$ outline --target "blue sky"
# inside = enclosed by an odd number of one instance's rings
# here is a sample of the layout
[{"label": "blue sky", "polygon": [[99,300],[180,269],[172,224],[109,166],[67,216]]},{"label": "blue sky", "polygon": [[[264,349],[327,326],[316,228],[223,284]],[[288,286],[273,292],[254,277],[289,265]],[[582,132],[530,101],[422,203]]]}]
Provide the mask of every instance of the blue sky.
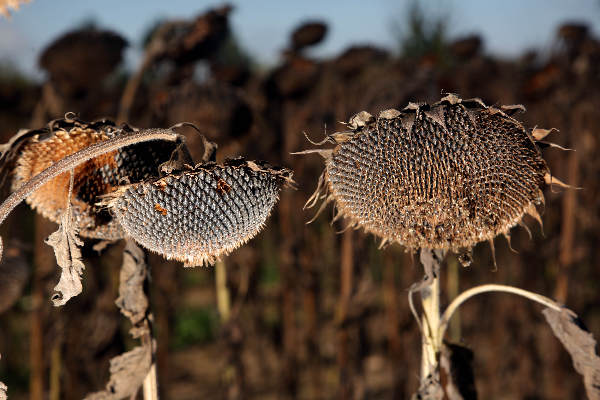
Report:
[{"label": "blue sky", "polygon": [[[244,47],[265,65],[276,62],[292,28],[307,18],[319,18],[328,22],[330,30],[326,41],[313,51],[316,56],[326,56],[338,53],[350,44],[369,43],[391,48],[395,45],[392,24],[402,22],[409,0],[349,0],[345,1],[319,0],[285,1],[248,0],[229,2],[236,7],[232,17],[232,25]],[[131,45],[127,54],[129,65],[139,60],[139,39],[153,21],[163,17],[189,18],[208,8],[222,2],[195,0],[143,1],[121,0],[34,0],[14,13],[10,21],[0,17],[0,61],[11,61],[27,73],[40,76],[36,61],[41,50],[56,37],[83,21],[93,19],[102,27],[113,29],[127,38]],[[484,36],[486,52],[503,56],[514,56],[531,47],[547,49],[551,46],[557,24],[569,20],[587,21],[597,36],[600,31],[600,0],[509,0],[495,1],[473,0],[432,0],[423,2],[424,7],[434,13],[449,15],[450,35],[457,36],[476,32]]]}]

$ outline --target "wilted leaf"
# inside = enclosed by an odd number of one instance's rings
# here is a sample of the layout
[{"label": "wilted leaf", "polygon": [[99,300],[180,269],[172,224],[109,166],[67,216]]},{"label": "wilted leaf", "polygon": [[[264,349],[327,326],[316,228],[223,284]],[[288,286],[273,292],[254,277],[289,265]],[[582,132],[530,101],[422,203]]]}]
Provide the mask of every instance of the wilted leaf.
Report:
[{"label": "wilted leaf", "polygon": [[596,352],[596,341],[591,333],[587,331],[575,313],[568,309],[564,308],[560,311],[547,308],[542,312],[550,325],[555,335],[561,342],[571,356],[575,370],[583,377],[588,399],[592,400],[596,400],[600,399],[600,359]]},{"label": "wilted leaf", "polygon": [[62,270],[59,282],[54,289],[57,293],[52,296],[52,300],[55,306],[62,306],[71,298],[82,292],[81,276],[85,267],[81,259],[81,250],[77,247],[83,245],[75,232],[69,226],[70,213],[65,213],[63,220],[58,230],[49,236],[46,241],[47,244],[53,247],[56,259],[58,264]]},{"label": "wilted leaf", "polygon": [[81,252],[79,248],[83,243],[78,237],[76,230],[72,225],[72,217],[70,203],[70,196],[72,189],[73,175],[71,172],[71,186],[69,191],[68,206],[61,218],[61,223],[58,230],[50,235],[46,240],[47,244],[53,247],[56,259],[58,264],[62,270],[59,282],[54,289],[57,293],[52,296],[52,300],[55,306],[62,306],[71,298],[82,292],[81,276],[85,267],[81,259]]},{"label": "wilted leaf", "polygon": [[411,284],[410,291],[414,293],[421,291],[429,287],[435,279],[439,277],[440,266],[447,252],[443,250],[436,250],[422,249],[420,253],[420,260],[423,266],[425,274],[422,281]]},{"label": "wilted leaf", "polygon": [[474,375],[472,366],[473,358],[473,352],[469,349],[459,345],[447,343],[443,346],[441,354],[440,365],[447,377],[445,388],[446,395],[449,400],[477,400],[477,395],[474,380]]},{"label": "wilted leaf", "polygon": [[133,325],[136,325],[145,318],[148,305],[148,301],[144,291],[143,285],[147,275],[147,269],[144,251],[136,245],[134,241],[129,239],[123,253],[123,263],[121,269],[120,275],[119,296],[116,303],[123,315],[130,319]]},{"label": "wilted leaf", "polygon": [[135,395],[138,390],[142,385],[144,380],[150,368],[152,359],[151,344],[143,346],[139,346],[129,351],[110,360],[110,370],[111,376],[109,381],[106,386],[106,390],[93,393],[85,397],[85,400],[116,400],[126,398]]},{"label": "wilted leaf", "polygon": [[440,400],[444,399],[444,392],[440,382],[439,373],[436,369],[435,375],[431,375],[422,381],[417,393],[414,394],[411,399],[414,400]]}]

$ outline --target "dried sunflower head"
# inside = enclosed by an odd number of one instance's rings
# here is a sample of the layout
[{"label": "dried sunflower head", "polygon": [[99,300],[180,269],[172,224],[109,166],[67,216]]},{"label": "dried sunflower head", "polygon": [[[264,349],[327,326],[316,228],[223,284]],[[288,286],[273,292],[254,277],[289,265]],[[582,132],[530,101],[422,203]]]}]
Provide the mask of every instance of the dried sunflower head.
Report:
[{"label": "dried sunflower head", "polygon": [[[114,191],[121,184],[132,183],[159,176],[159,166],[163,163],[169,161],[178,144],[173,142],[156,141],[132,145],[95,158],[76,167],[74,171],[74,188],[71,202],[75,224],[80,234],[86,237],[112,240],[124,237],[124,232],[108,211],[97,206],[98,197]],[[45,128],[21,132],[14,142],[9,144],[10,151],[3,153],[5,163],[9,157],[14,164],[13,190],[17,189],[30,179],[58,161],[93,144],[121,134],[133,131],[133,129],[125,125],[118,127],[106,120],[92,123],[88,123],[74,119],[61,119],[49,123]],[[58,223],[66,207],[68,196],[70,174],[67,172],[51,180],[27,198],[27,203],[46,218]]]},{"label": "dried sunflower head", "polygon": [[275,169],[263,163],[239,160],[228,160],[224,165],[205,163],[194,168],[173,173],[161,178],[125,186],[107,198],[109,206],[126,233],[145,247],[168,258],[184,262],[188,266],[201,265],[214,262],[219,256],[227,254],[256,235],[263,226],[278,198],[279,192],[283,184],[291,181],[291,171],[284,169]]},{"label": "dried sunflower head", "polygon": [[345,217],[355,226],[359,226],[381,238],[383,242],[397,242],[411,250],[426,248],[460,251],[471,248],[480,241],[491,240],[498,234],[508,235],[511,228],[520,223],[526,213],[540,220],[536,207],[544,204],[543,187],[551,181],[548,169],[535,142],[549,132],[542,130],[528,131],[511,115],[524,108],[520,106],[487,107],[480,99],[463,100],[454,95],[448,95],[435,104],[410,104],[402,110],[386,110],[376,118],[365,112],[355,115],[347,124],[349,131],[332,134],[327,138],[337,146],[331,150],[316,150],[325,157],[326,166],[315,193],[306,204],[312,206],[321,198],[325,198],[324,205],[334,201],[339,215]]},{"label": "dried sunflower head", "polygon": [[324,22],[315,20],[316,21],[307,21],[303,23],[294,30],[291,35],[291,46],[292,50],[297,51],[322,42],[327,33],[328,27]]},{"label": "dried sunflower head", "polygon": [[94,28],[83,28],[68,32],[55,40],[44,49],[39,59],[39,66],[46,71],[51,81],[63,96],[78,96],[83,92],[100,86],[106,77],[114,71],[121,62],[123,55],[123,51],[127,45],[127,41],[117,33],[111,31],[101,30]]}]

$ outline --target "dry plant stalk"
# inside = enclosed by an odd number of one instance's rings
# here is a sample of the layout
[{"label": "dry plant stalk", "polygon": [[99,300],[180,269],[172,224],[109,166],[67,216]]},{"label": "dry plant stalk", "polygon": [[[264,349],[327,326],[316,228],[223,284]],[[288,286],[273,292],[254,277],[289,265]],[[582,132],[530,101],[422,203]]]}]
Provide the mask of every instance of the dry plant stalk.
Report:
[{"label": "dry plant stalk", "polygon": [[[543,188],[548,184],[570,187],[551,176],[540,150],[544,147],[557,145],[540,141],[552,130],[535,129],[528,130],[512,115],[525,109],[519,105],[495,107],[487,106],[479,99],[464,100],[451,93],[434,104],[410,104],[402,110],[385,110],[375,117],[364,111],[353,116],[346,125],[348,130],[328,135],[319,145],[329,142],[336,146],[332,149],[316,149],[303,151],[298,154],[319,153],[325,160],[325,169],[319,180],[316,190],[304,207],[312,207],[322,200],[317,216],[329,202],[334,202],[337,213],[333,220],[343,217],[353,226],[360,227],[382,239],[381,246],[396,242],[412,252],[420,249],[425,275],[422,282],[414,284],[409,293],[409,302],[416,317],[416,311],[412,302],[412,292],[421,291],[423,315],[417,319],[423,335],[421,382],[416,398],[442,398],[444,393],[454,399],[461,398],[451,381],[445,393],[441,386],[439,367],[440,354],[444,348],[443,339],[449,317],[454,310],[451,304],[440,320],[439,291],[439,269],[447,250],[459,253],[462,265],[470,265],[470,251],[479,242],[488,241],[494,254],[493,239],[502,233],[510,243],[510,229],[522,222],[526,214],[542,222],[537,208],[544,204]],[[514,287],[512,292],[539,300],[538,296]]]}]

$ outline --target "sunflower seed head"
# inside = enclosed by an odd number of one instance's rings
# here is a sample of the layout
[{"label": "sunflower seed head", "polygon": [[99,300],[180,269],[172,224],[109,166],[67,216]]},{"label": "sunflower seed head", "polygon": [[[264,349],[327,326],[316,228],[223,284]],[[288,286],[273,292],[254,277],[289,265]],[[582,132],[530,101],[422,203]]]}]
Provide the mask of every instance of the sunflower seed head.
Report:
[{"label": "sunflower seed head", "polygon": [[[158,169],[160,164],[169,160],[177,145],[176,143],[156,141],[132,145],[93,159],[75,168],[74,187],[72,202],[75,223],[81,235],[86,237],[112,240],[123,237],[124,232],[108,211],[97,206],[98,197],[111,192],[124,183],[131,183],[158,176]],[[19,143],[13,144],[13,151],[20,152],[16,158],[12,186],[14,190],[54,163],[86,147],[133,129],[127,126],[118,127],[109,121],[89,123],[71,119],[55,120],[43,129],[26,132]],[[69,173],[64,173],[47,183],[27,198],[27,203],[46,218],[58,223],[65,209],[68,196],[69,182]]]},{"label": "sunflower seed head", "polygon": [[221,165],[211,163],[197,166],[193,169],[168,175],[162,178],[124,187],[111,198],[108,203],[114,214],[126,232],[143,246],[168,258],[184,262],[188,266],[201,265],[214,262],[219,256],[227,254],[248,241],[260,231],[277,200],[282,184],[291,181],[291,171],[284,169],[274,169],[265,164],[245,161],[240,159]]},{"label": "sunflower seed head", "polygon": [[338,212],[352,223],[380,237],[385,242],[397,242],[412,250],[426,248],[459,250],[493,238],[500,233],[506,233],[527,214],[540,218],[535,207],[545,202],[542,191],[548,169],[530,133],[517,121],[500,108],[488,107],[479,99],[463,100],[454,95],[448,95],[436,104],[410,104],[401,111],[385,110],[376,119],[365,113],[358,113],[348,125],[354,131],[343,135],[334,134],[329,137],[338,144],[326,158],[326,167],[319,187],[309,202],[310,206],[324,193],[327,202],[335,202]]}]

